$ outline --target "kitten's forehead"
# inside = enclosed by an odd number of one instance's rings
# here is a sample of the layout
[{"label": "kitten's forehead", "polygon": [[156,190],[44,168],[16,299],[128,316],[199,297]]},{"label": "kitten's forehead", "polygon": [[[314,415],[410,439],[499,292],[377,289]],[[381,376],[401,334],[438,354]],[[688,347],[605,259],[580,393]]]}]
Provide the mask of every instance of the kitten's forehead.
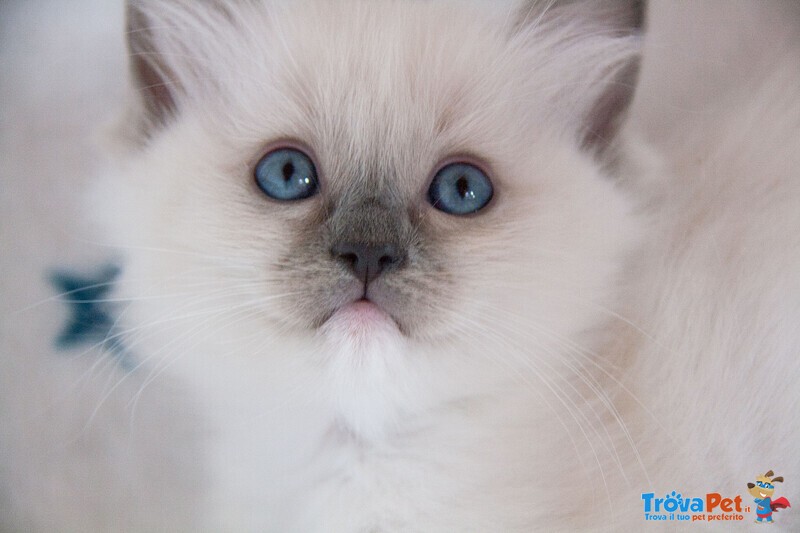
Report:
[{"label": "kitten's forehead", "polygon": [[312,2],[299,9],[289,4],[271,15],[269,22],[278,32],[268,37],[275,64],[264,75],[277,85],[286,107],[280,114],[289,130],[311,147],[334,188],[339,177],[349,183],[394,181],[401,185],[430,172],[437,159],[459,152],[473,152],[481,138],[496,141],[498,133],[490,131],[498,120],[488,122],[498,97],[512,81],[491,74],[502,70],[502,21],[489,21],[446,3],[405,3],[379,1],[338,3]]}]

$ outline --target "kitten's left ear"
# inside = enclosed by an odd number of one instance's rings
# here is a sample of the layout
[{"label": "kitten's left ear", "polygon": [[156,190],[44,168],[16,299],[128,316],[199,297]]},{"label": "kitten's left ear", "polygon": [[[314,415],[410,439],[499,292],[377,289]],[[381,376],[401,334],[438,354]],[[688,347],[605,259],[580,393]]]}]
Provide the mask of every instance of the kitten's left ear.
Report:
[{"label": "kitten's left ear", "polygon": [[146,136],[167,124],[178,115],[185,101],[214,86],[215,74],[209,70],[210,66],[220,62],[215,56],[231,37],[224,31],[236,23],[233,9],[238,3],[232,0],[126,0],[126,24],[133,88],[137,93],[137,132]]},{"label": "kitten's left ear", "polygon": [[173,71],[158,45],[158,36],[154,30],[152,17],[146,8],[150,6],[145,3],[133,0],[126,3],[126,28],[127,42],[130,54],[130,67],[132,79],[144,112],[141,128],[144,132],[163,124],[176,113],[178,84]]},{"label": "kitten's left ear", "polygon": [[602,153],[611,145],[633,96],[638,76],[641,41],[644,17],[644,0],[527,0],[522,6],[517,24],[517,32],[543,43],[545,54],[551,54],[552,63],[562,65],[556,75],[566,83],[556,98],[556,105],[569,111],[577,129],[579,144],[595,153]]}]

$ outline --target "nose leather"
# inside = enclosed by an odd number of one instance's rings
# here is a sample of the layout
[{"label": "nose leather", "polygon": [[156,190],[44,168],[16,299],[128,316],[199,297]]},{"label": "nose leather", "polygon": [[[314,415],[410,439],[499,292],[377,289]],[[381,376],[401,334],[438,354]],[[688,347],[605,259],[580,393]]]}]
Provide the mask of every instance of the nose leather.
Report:
[{"label": "nose leather", "polygon": [[372,244],[357,242],[345,242],[335,244],[331,250],[334,257],[351,271],[356,278],[368,285],[382,274],[394,268],[401,266],[405,259],[405,254],[395,245],[387,243]]}]

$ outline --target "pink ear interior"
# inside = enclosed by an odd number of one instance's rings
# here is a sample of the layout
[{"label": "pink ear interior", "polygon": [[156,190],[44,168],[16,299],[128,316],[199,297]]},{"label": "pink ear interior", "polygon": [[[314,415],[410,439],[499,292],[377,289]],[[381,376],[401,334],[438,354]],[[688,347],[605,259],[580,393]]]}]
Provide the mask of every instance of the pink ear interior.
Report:
[{"label": "pink ear interior", "polygon": [[[644,3],[640,0],[531,0],[524,4],[517,26],[521,32],[526,28],[546,32],[548,27],[559,28],[569,27],[574,28],[574,40],[578,41],[584,36],[595,39],[599,36],[606,38],[608,45],[619,39],[629,40],[641,34],[644,22]],[[635,52],[620,56],[619,62],[608,62],[608,72],[597,71],[586,83],[594,83],[596,88],[591,102],[581,111],[579,140],[584,147],[598,154],[603,152],[612,144],[625,112],[633,98],[639,71],[639,57]],[[595,62],[586,63],[587,69],[597,66]],[[599,73],[601,79],[593,79]]]},{"label": "pink ear interior", "polygon": [[150,21],[145,13],[133,2],[129,2],[126,15],[128,45],[131,61],[131,70],[136,89],[147,113],[146,121],[149,125],[162,123],[175,112],[176,104],[174,96],[175,83],[170,74],[156,44]]}]

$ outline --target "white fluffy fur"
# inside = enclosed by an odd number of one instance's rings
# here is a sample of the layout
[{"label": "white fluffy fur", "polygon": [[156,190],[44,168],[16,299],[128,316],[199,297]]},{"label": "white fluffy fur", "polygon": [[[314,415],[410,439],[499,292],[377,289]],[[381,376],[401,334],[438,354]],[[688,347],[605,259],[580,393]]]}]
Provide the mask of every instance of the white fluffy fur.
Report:
[{"label": "white fluffy fur", "polygon": [[[385,531],[635,530],[642,527],[641,491],[745,494],[745,483],[769,468],[786,477],[786,497],[800,484],[800,430],[796,420],[800,306],[800,218],[797,170],[800,166],[800,73],[790,57],[764,68],[763,80],[730,97],[730,114],[693,122],[662,152],[638,139],[636,122],[624,133],[629,154],[624,181],[614,182],[577,145],[583,118],[611,73],[636,51],[633,39],[612,39],[585,22],[524,30],[507,42],[515,10],[487,2],[367,2],[242,3],[232,17],[178,1],[151,0],[154,15],[168,29],[157,37],[180,89],[178,118],[142,146],[124,143],[111,149],[89,200],[108,233],[98,240],[127,261],[120,289],[127,342],[142,366],[126,376],[94,351],[53,364],[47,346],[28,339],[55,331],[62,317],[53,309],[23,328],[32,311],[4,305],[3,354],[11,361],[0,376],[3,437],[0,458],[0,525],[11,530],[68,530]],[[422,190],[441,158],[466,151],[490,160],[497,196],[490,212],[462,221],[431,211],[441,235],[464,235],[450,250],[460,286],[437,306],[438,319],[417,338],[408,339],[391,327],[363,336],[334,321],[315,336],[299,332],[279,319],[292,304],[279,274],[266,268],[286,247],[285,223],[305,213],[270,210],[252,186],[250,168],[268,141],[289,136],[311,145],[333,189],[346,182],[348,158],[373,158],[398,170],[403,191]],[[791,510],[776,518],[789,531],[800,523]],[[45,255],[29,262],[35,270],[61,258]],[[26,243],[5,233],[3,244],[19,251]],[[47,297],[39,281],[19,275],[22,281]],[[455,56],[442,43],[455,40],[464,44]],[[6,278],[3,295],[18,294]],[[19,224],[24,214],[3,215]],[[766,413],[786,405],[773,420]]]}]

